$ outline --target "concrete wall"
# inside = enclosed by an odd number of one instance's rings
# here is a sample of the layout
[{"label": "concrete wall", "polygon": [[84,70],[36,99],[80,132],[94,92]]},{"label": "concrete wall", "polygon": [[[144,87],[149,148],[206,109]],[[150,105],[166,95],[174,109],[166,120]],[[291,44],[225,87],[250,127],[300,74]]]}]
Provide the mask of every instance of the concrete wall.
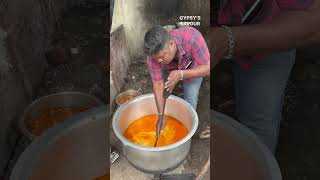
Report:
[{"label": "concrete wall", "polygon": [[114,101],[117,95],[120,91],[124,83],[124,79],[126,76],[130,63],[131,63],[128,50],[126,38],[123,26],[121,24],[116,30],[111,33],[110,42],[110,102],[111,108],[113,108],[115,103]]},{"label": "concrete wall", "polygon": [[38,86],[42,79],[42,76],[46,68],[46,62],[44,54],[50,43],[50,37],[59,23],[60,16],[65,9],[72,4],[66,0],[31,0],[27,1],[23,0],[2,0],[0,3],[0,121],[0,177],[4,172],[4,168],[9,158],[15,142],[17,134],[15,123],[20,116],[25,106],[31,102],[36,92]]},{"label": "concrete wall", "polygon": [[210,0],[179,0],[179,14],[182,15],[186,15],[201,16],[201,26],[202,27],[198,28],[202,30],[210,26]]},{"label": "concrete wall", "polygon": [[114,107],[115,103],[115,99],[118,93],[120,93],[122,87],[124,83],[124,79],[126,76],[128,68],[130,64],[133,59],[141,59],[143,55],[143,40],[144,34],[149,26],[149,22],[145,20],[144,16],[145,2],[148,0],[114,0],[113,15],[112,19],[110,43],[110,69],[112,73],[110,75],[110,108]]},{"label": "concrete wall", "polygon": [[179,20],[179,15],[187,15],[202,16],[201,23],[202,28],[208,27],[210,24],[210,0],[164,0],[160,1],[146,0],[115,0],[114,5],[113,16],[112,23],[111,32],[115,30],[119,25],[123,24],[128,43],[129,50],[132,58],[135,59],[140,59],[143,55],[143,40],[145,32],[153,25],[167,25]]},{"label": "concrete wall", "polygon": [[148,0],[114,0],[113,18],[112,20],[111,33],[121,25],[123,25],[125,34],[126,35],[129,49],[129,51],[133,59],[141,57],[143,46],[143,37],[149,24],[144,18],[144,14],[145,2]]}]

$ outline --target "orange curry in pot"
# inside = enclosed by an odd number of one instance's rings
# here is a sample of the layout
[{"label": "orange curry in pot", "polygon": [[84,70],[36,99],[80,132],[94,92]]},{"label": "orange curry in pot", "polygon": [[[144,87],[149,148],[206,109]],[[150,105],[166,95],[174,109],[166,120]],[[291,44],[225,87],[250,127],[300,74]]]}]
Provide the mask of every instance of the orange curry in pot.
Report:
[{"label": "orange curry in pot", "polygon": [[122,96],[121,99],[120,97],[118,102],[121,104],[123,104],[129,100],[135,97],[136,96],[130,95],[125,95],[127,96]]},{"label": "orange curry in pot", "polygon": [[[156,123],[158,118],[159,117],[155,114],[151,115],[148,115],[138,119],[132,122],[128,127],[124,133],[124,136],[130,141],[136,144],[149,147],[153,147],[155,143],[156,139]],[[185,137],[188,133],[188,131],[184,124],[182,123],[178,120],[172,117],[168,116],[165,115],[165,125],[162,131],[161,131],[157,145],[157,147],[170,145],[171,144],[175,143]]]},{"label": "orange curry in pot", "polygon": [[63,122],[65,119],[70,117],[81,112],[83,112],[89,109],[90,108],[84,107],[53,107],[45,110],[41,112],[38,116],[34,118],[27,124],[28,128],[34,135],[39,136],[45,131],[49,128],[54,126],[55,124]]}]

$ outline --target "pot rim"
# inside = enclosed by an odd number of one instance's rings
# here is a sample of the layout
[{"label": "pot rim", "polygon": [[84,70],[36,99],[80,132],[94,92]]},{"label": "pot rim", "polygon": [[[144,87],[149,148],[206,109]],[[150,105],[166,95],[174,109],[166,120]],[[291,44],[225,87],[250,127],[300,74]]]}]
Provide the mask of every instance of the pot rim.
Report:
[{"label": "pot rim", "polygon": [[121,112],[130,105],[142,99],[144,99],[152,97],[154,98],[154,94],[152,93],[148,93],[150,94],[146,94],[138,96],[132,99],[118,108],[114,114],[112,118],[112,124],[113,130],[118,138],[119,138],[124,146],[129,146],[140,150],[152,152],[155,151],[162,151],[172,149],[181,145],[185,143],[190,140],[196,131],[198,126],[199,121],[197,113],[188,102],[187,102],[183,99],[177,96],[171,95],[170,94],[169,99],[173,99],[176,100],[186,106],[186,109],[187,107],[189,111],[191,111],[193,121],[192,123],[192,127],[191,131],[189,131],[188,135],[183,138],[175,143],[171,144],[167,146],[155,147],[150,147],[142,146],[135,144],[131,142],[121,134],[118,125],[117,120]]},{"label": "pot rim", "polygon": [[243,146],[244,143],[247,147],[246,148],[253,151],[251,152],[256,160],[258,160],[260,164],[263,162],[264,169],[270,180],[281,180],[282,178],[281,171],[273,153],[271,152],[265,144],[263,144],[256,134],[247,127],[238,122],[229,116],[211,109],[210,110],[210,118],[213,119],[214,117],[214,126],[220,126],[228,130],[228,131],[233,133],[233,135],[237,135],[237,136]]},{"label": "pot rim", "polygon": [[42,156],[50,149],[51,145],[55,143],[62,137],[63,137],[72,130],[82,126],[91,122],[99,120],[99,118],[109,117],[109,104],[104,105],[100,105],[92,108],[87,111],[77,114],[74,116],[67,118],[67,121],[64,121],[51,128],[46,131],[40,136],[32,141],[29,146],[25,148],[25,149],[18,158],[14,166],[10,175],[10,180],[21,180],[21,177],[23,177],[23,180],[29,180],[32,174],[32,169],[41,156]]},{"label": "pot rim", "polygon": [[[125,91],[118,94],[116,98],[116,102],[118,106],[120,106],[128,102],[132,99],[138,96],[142,95],[143,94],[139,91],[133,89],[129,89]],[[120,103],[119,101],[120,97],[124,96],[125,95],[133,95],[134,97],[130,99],[129,100],[124,102],[125,103]]]},{"label": "pot rim", "polygon": [[[27,105],[20,118],[19,117],[19,121],[18,125],[20,129],[20,132],[30,140],[32,141],[38,137],[39,136],[34,135],[27,127],[26,123],[25,122],[25,118],[27,114],[30,110],[32,108],[38,103],[45,100],[47,98],[54,96],[67,95],[71,94],[72,95],[78,95],[85,96],[93,100],[97,103],[97,106],[105,105],[104,104],[101,100],[96,97],[82,92],[74,91],[68,91],[64,92],[61,92],[49,94],[38,98],[33,101],[28,105]],[[91,109],[90,107],[88,110]],[[93,106],[92,108],[94,108]]]}]

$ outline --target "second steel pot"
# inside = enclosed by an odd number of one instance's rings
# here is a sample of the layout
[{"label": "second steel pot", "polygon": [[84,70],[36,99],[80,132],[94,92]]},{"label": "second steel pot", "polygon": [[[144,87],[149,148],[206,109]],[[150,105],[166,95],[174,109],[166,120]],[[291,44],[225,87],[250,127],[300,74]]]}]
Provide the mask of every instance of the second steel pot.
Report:
[{"label": "second steel pot", "polygon": [[23,135],[27,137],[31,140],[38,138],[27,128],[27,124],[40,114],[40,113],[49,108],[58,107],[79,107],[90,108],[100,106],[104,104],[100,101],[100,100],[93,96],[84,93],[78,92],[60,92],[62,93],[57,93],[48,95],[40,98],[34,101],[26,108],[19,121],[19,127]]}]

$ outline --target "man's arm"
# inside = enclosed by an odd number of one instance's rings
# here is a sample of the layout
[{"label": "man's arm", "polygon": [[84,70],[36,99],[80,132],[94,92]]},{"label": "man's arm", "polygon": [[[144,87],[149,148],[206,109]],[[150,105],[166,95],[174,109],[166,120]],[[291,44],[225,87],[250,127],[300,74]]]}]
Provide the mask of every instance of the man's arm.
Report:
[{"label": "man's arm", "polygon": [[[187,79],[200,77],[209,76],[210,74],[210,64],[206,64],[208,65],[198,65],[197,67],[190,69],[186,70],[182,70],[183,75],[183,79]],[[166,81],[165,86],[166,90],[170,92],[172,92],[175,85],[179,82],[182,77],[180,70],[174,70],[169,74],[168,81]]]},{"label": "man's arm", "polygon": [[152,83],[153,81],[153,90],[155,98],[156,104],[158,110],[158,114],[159,113],[163,111],[163,106],[162,106],[164,102],[163,94],[164,86],[163,80],[155,81],[153,79]]},{"label": "man's arm", "polygon": [[[257,52],[270,52],[286,50],[317,42],[320,42],[320,0],[314,0],[313,4],[306,10],[286,11],[282,12],[269,23],[265,23],[235,27],[231,27],[235,40],[236,45],[235,48],[235,54],[239,55],[244,54],[249,54]],[[227,37],[221,28],[211,28],[211,43],[216,48],[213,57],[214,61],[218,61],[228,52]]]},{"label": "man's arm", "polygon": [[207,65],[199,65],[196,67],[192,69],[184,70],[183,69],[183,73],[184,79],[188,79],[193,78],[209,76],[210,74],[210,66],[209,64]]}]

